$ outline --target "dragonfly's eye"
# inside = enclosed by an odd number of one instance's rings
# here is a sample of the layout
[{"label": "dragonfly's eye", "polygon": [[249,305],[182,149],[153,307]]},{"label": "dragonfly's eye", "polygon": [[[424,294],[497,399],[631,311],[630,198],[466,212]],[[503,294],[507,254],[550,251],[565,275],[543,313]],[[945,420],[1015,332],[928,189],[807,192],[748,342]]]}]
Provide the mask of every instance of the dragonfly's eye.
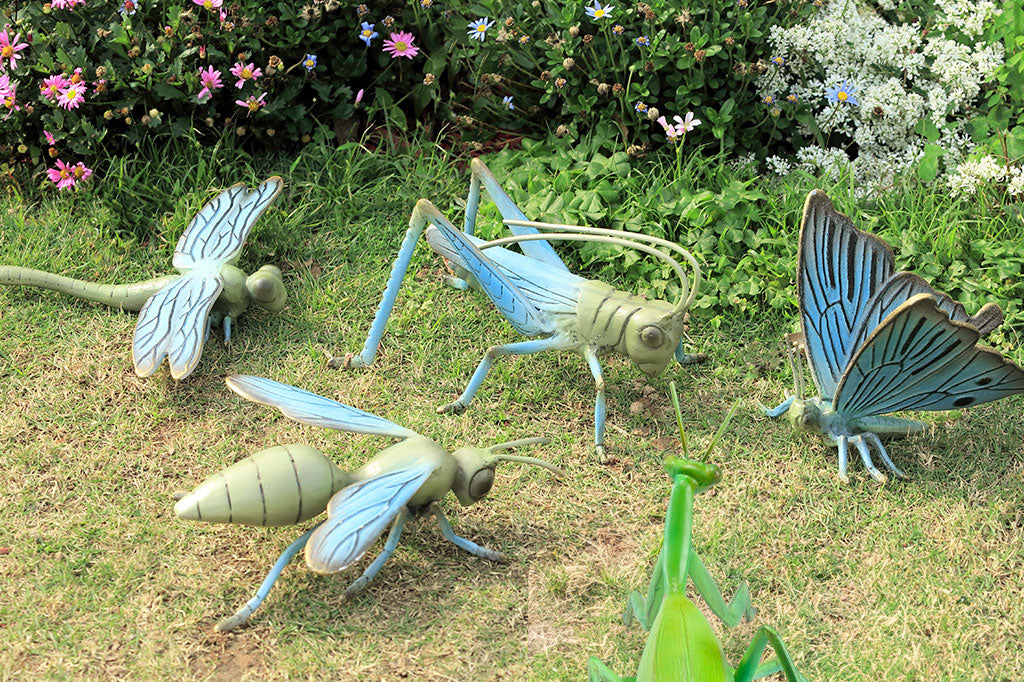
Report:
[{"label": "dragonfly's eye", "polygon": [[653,349],[659,348],[664,343],[664,333],[658,326],[650,325],[641,329],[641,339],[646,346]]},{"label": "dragonfly's eye", "polygon": [[493,486],[494,478],[494,470],[486,467],[477,471],[470,482],[469,491],[471,498],[475,501],[484,498]]}]

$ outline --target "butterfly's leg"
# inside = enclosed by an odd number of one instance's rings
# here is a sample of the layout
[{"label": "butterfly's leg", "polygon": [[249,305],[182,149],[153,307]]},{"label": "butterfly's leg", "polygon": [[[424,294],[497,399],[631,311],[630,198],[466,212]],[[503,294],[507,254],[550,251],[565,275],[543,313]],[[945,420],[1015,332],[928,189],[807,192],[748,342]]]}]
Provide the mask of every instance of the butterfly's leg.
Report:
[{"label": "butterfly's leg", "polygon": [[454,532],[446,518],[436,504],[432,504],[430,508],[430,512],[435,515],[439,524],[443,537],[462,549],[470,553],[493,561],[502,562],[507,562],[505,555],[500,552],[480,546],[464,538],[457,536]]},{"label": "butterfly's leg", "polygon": [[605,383],[600,363],[594,348],[588,345],[584,350],[584,354],[595,381],[596,391],[594,432],[595,436],[595,449],[601,462],[607,461],[604,444],[604,435],[606,416],[606,406]]},{"label": "butterfly's leg", "polygon": [[847,484],[850,482],[848,474],[848,437],[845,435],[840,435],[834,439],[838,449],[838,471],[839,477],[842,483]]},{"label": "butterfly's leg", "polygon": [[877,434],[873,432],[866,432],[862,435],[875,447],[887,468],[900,478],[908,478],[894,463],[889,456],[883,444]]},{"label": "butterfly's leg", "polygon": [[870,450],[867,442],[863,435],[858,435],[851,438],[851,440],[857,449],[866,468],[871,476],[877,481],[883,483],[887,482],[888,478],[877,469],[873,463],[870,454]]},{"label": "butterfly's leg", "polygon": [[594,657],[590,657],[588,664],[588,682],[625,682],[625,680],[610,669],[602,662]]},{"label": "butterfly's leg", "polygon": [[727,604],[714,580],[707,570],[696,551],[691,550],[688,565],[687,573],[713,613],[729,627],[736,627],[744,617],[751,622],[756,615],[757,611],[751,604],[749,588],[745,580],[741,582],[730,602]]},{"label": "butterfly's leg", "polygon": [[353,596],[364,588],[373,579],[380,569],[392,555],[398,545],[404,524],[411,517],[407,508],[403,507],[393,524],[381,553],[367,568],[361,576],[348,586],[344,593],[345,598]]},{"label": "butterfly's leg", "polygon": [[706,361],[708,356],[703,353],[688,354],[684,352],[682,340],[677,347],[674,354],[675,359],[682,365],[697,364]]},{"label": "butterfly's leg", "polygon": [[768,408],[763,405],[758,404],[768,417],[776,418],[781,416],[787,412],[797,396],[790,396],[779,405],[774,408]]},{"label": "butterfly's leg", "polygon": [[222,322],[224,332],[225,342],[226,345],[230,343],[231,331],[231,320],[230,316],[225,315]]},{"label": "butterfly's leg", "polygon": [[[736,682],[750,682],[781,670],[785,676],[788,682],[806,682],[806,678],[797,670],[781,638],[775,630],[766,626],[762,626],[756,631],[753,639],[736,669],[734,676]],[[771,660],[762,665],[758,665],[764,650],[769,645],[773,648],[777,656],[777,660]]]},{"label": "butterfly's leg", "polygon": [[215,632],[228,632],[246,623],[265,598],[285,567],[297,552],[302,550],[312,533],[320,524],[317,524],[302,535],[284,550],[258,589],[256,595],[233,615],[220,621],[215,627]]},{"label": "butterfly's leg", "polygon": [[460,414],[465,410],[479,388],[497,357],[508,355],[520,355],[536,353],[552,349],[564,347],[564,341],[559,337],[553,336],[545,338],[494,346],[487,350],[483,359],[475,371],[462,395],[456,400],[438,408],[437,413],[451,413]]}]

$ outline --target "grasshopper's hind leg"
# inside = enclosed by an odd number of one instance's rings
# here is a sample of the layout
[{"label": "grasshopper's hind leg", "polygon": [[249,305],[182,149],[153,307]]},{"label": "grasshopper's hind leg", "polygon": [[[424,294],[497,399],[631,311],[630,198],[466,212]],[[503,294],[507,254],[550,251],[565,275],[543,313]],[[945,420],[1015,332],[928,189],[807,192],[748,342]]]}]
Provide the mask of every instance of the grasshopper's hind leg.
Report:
[{"label": "grasshopper's hind leg", "polygon": [[256,595],[233,615],[220,621],[215,627],[216,632],[228,632],[248,622],[249,619],[262,603],[285,567],[296,554],[303,549],[312,533],[320,524],[316,525],[288,546],[282,553],[258,589]]},{"label": "grasshopper's hind leg", "polygon": [[407,508],[403,507],[393,524],[381,553],[367,568],[362,575],[350,584],[343,594],[347,598],[351,597],[366,587],[373,579],[382,567],[388,560],[396,549],[399,542],[404,524],[411,517]]}]

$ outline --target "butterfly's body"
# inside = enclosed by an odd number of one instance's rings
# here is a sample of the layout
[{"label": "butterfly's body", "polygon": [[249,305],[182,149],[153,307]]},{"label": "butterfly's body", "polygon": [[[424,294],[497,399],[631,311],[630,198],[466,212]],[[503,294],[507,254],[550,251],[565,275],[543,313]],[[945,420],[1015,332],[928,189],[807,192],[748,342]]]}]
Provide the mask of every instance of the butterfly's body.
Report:
[{"label": "butterfly's body", "polygon": [[888,469],[899,476],[904,476],[889,457],[879,438],[919,433],[925,426],[919,422],[887,415],[906,410],[949,410],[975,405],[1024,392],[1024,371],[995,351],[976,344],[983,333],[997,327],[1003,316],[997,305],[988,304],[970,318],[963,307],[909,272],[895,272],[893,253],[881,239],[856,229],[845,215],[838,213],[824,194],[816,190],[807,197],[801,228],[798,262],[798,284],[804,348],[820,397],[805,400],[800,391],[799,371],[793,367],[799,393],[766,413],[775,418],[787,413],[795,426],[820,429],[838,446],[840,479],[847,481],[848,448],[853,445],[871,476],[880,482],[887,479],[872,463],[870,450],[875,449]]},{"label": "butterfly's body", "polygon": [[155,374],[166,356],[170,361],[172,378],[183,379],[198,365],[206,335],[212,324],[223,324],[226,339],[230,339],[231,323],[253,303],[271,311],[279,311],[284,307],[286,295],[280,271],[275,265],[265,265],[250,276],[235,266],[245,239],[256,220],[280,191],[283,181],[275,177],[266,181],[251,193],[241,183],[230,187],[202,208],[183,233],[175,250],[173,265],[181,272],[127,285],[107,285],[88,282],[29,268],[0,266],[0,284],[30,286],[52,290],[129,311],[140,311],[132,348],[135,371],[143,377]]},{"label": "butterfly's body", "polygon": [[174,511],[179,518],[209,522],[267,526],[289,525],[309,520],[327,511],[329,517],[309,530],[284,551],[252,600],[216,627],[225,632],[245,623],[267,595],[286,564],[302,549],[308,566],[318,574],[332,575],[352,566],[391,525],[383,552],[346,591],[346,596],[356,593],[370,582],[397,547],[405,521],[419,515],[435,515],[443,536],[467,552],[495,561],[504,561],[504,555],[455,535],[437,504],[451,490],[463,506],[473,505],[491,490],[496,464],[502,460],[538,464],[560,474],[560,470],[537,459],[493,454],[500,450],[541,442],[545,439],[526,439],[487,448],[462,448],[450,453],[428,438],[383,419],[294,387],[253,376],[230,376],[227,386],[247,399],[280,408],[288,416],[300,422],[344,430],[403,438],[354,471],[342,471],[317,449],[297,444],[272,447],[239,461],[179,497]]}]

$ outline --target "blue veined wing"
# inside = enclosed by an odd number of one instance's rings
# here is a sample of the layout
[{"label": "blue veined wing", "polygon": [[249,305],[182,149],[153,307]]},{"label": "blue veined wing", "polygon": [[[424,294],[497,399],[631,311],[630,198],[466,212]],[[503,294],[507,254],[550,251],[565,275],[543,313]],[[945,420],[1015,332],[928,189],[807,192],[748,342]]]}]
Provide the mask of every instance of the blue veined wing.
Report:
[{"label": "blue veined wing", "polygon": [[250,375],[232,375],[225,380],[229,388],[250,401],[278,408],[285,416],[305,424],[352,432],[400,438],[418,436],[416,432],[377,416],[299,388],[264,378]]},{"label": "blue veined wing", "polygon": [[388,471],[374,478],[358,481],[337,492],[328,503],[328,519],[314,531],[306,545],[305,554],[307,565],[318,574],[331,574],[343,570],[359,559],[380,536],[437,467],[436,459],[422,458],[393,471]]},{"label": "blue veined wing", "polygon": [[835,411],[847,419],[906,410],[949,410],[988,402],[1024,391],[1024,371],[994,350],[976,346],[980,335],[976,328],[964,322],[951,320],[948,313],[932,295],[918,293],[886,317],[858,350],[841,378],[833,404]]}]

